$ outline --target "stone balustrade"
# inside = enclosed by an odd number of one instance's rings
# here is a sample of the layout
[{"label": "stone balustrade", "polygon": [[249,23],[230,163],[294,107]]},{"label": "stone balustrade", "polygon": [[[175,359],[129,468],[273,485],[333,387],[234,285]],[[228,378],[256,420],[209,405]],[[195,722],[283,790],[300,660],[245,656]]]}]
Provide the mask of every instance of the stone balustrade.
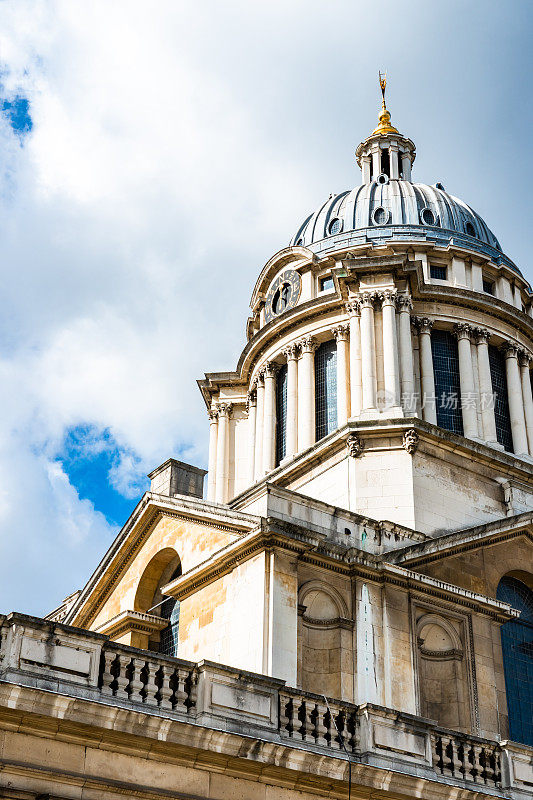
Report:
[{"label": "stone balustrade", "polygon": [[0,696],[9,698],[11,709],[20,701],[26,709],[30,699],[23,693],[46,690],[61,697],[87,703],[87,715],[96,717],[98,707],[116,707],[169,720],[182,720],[198,729],[216,730],[270,742],[274,744],[352,761],[367,768],[392,769],[426,780],[483,792],[495,797],[530,798],[533,791],[533,748],[516,743],[491,741],[438,727],[432,720],[371,704],[357,705],[287,687],[282,680],[204,661],[196,663],[122,645],[101,634],[15,613],[0,619]]}]

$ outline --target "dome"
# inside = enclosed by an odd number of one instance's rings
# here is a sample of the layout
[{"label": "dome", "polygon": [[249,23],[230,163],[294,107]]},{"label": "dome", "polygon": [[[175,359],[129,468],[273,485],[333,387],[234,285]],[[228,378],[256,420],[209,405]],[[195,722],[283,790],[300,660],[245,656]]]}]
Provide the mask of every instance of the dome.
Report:
[{"label": "dome", "polygon": [[[374,180],[349,191],[333,195],[302,223],[290,244],[309,246],[324,240],[353,238],[355,242],[365,237],[370,241],[410,238],[436,240],[440,243],[453,241],[478,249],[481,244],[483,250],[490,249],[502,254],[498,240],[480,216],[461,200],[446,192],[440,184],[433,186],[397,179],[389,179],[387,175],[381,174]],[[349,237],[349,233],[360,234]]]}]

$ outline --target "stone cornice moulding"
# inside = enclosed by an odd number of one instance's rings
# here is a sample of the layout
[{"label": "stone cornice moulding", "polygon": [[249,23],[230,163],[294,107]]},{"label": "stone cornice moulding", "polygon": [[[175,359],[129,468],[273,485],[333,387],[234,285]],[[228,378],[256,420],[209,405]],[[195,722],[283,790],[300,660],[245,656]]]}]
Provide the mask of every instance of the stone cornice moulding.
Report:
[{"label": "stone cornice moulding", "polygon": [[168,619],[147,613],[130,610],[126,610],[113,617],[96,628],[95,632],[109,636],[111,638],[120,636],[133,631],[151,634],[161,631],[168,626]]}]

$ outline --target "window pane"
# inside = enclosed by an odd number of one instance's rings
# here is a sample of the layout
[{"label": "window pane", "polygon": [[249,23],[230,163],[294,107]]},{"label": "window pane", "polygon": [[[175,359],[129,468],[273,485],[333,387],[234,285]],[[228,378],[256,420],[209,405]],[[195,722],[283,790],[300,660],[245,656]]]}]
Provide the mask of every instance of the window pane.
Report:
[{"label": "window pane", "polygon": [[279,464],[286,454],[286,430],[287,408],[287,365],[285,364],[279,369],[276,379],[276,464]]},{"label": "window pane", "polygon": [[522,612],[519,620],[506,623],[501,628],[502,647],[510,734],[512,740],[528,745],[533,745],[533,592],[519,580],[509,577],[504,577],[498,586],[497,597]]},{"label": "window pane", "polygon": [[315,354],[315,402],[316,424],[316,442],[337,428],[337,352],[335,340],[321,344]]},{"label": "window pane", "polygon": [[433,360],[437,416],[437,424],[444,429],[463,435],[463,427],[461,405],[458,352],[457,341],[450,331],[434,330],[431,335],[431,341]]},{"label": "window pane", "polygon": [[504,447],[506,451],[513,452],[513,447],[509,408],[508,403],[507,382],[506,378],[505,359],[504,355],[494,346],[489,346],[489,360],[494,401],[497,441]]},{"label": "window pane", "polygon": [[432,279],[445,280],[447,279],[447,270],[446,266],[442,266],[433,264],[430,264],[430,275]]},{"label": "window pane", "polygon": [[[171,596],[163,602],[160,608],[160,616],[169,621],[167,626],[160,633],[159,652],[166,655],[176,657],[178,648],[178,640],[180,609],[180,602]],[[182,573],[181,563],[175,570],[171,576],[169,582],[180,576]]]}]

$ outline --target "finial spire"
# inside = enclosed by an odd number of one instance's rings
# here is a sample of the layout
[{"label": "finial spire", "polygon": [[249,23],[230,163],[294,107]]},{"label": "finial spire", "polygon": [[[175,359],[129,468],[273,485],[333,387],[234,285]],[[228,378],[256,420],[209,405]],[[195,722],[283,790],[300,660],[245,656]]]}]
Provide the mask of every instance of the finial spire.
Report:
[{"label": "finial spire", "polygon": [[379,81],[381,89],[382,95],[382,106],[384,110],[386,108],[385,97],[386,84],[387,84],[386,76],[386,72],[382,73],[379,70]]},{"label": "finial spire", "polygon": [[379,125],[373,132],[373,134],[379,134],[398,133],[397,129],[392,126],[390,121],[391,117],[389,112],[386,107],[385,93],[387,82],[386,72],[382,73],[379,71],[379,80],[382,96],[382,108],[379,117]]}]

